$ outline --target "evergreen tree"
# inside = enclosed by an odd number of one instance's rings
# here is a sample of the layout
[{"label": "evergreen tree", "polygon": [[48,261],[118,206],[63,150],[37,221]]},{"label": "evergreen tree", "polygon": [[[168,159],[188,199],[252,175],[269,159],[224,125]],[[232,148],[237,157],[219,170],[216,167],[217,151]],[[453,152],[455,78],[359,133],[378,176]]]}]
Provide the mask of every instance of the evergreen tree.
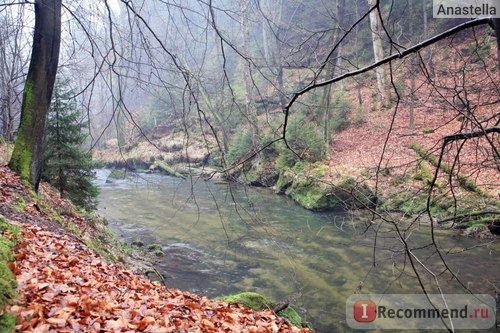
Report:
[{"label": "evergreen tree", "polygon": [[91,182],[95,177],[92,167],[92,158],[90,152],[85,151],[84,146],[87,136],[84,131],[86,125],[82,120],[82,113],[78,108],[75,100],[71,98],[74,94],[68,87],[68,82],[56,82],[53,98],[49,112],[46,133],[44,159],[42,178],[47,181],[59,190],[61,197],[68,198],[76,205],[87,210],[92,210],[96,208],[96,199],[99,189]]}]

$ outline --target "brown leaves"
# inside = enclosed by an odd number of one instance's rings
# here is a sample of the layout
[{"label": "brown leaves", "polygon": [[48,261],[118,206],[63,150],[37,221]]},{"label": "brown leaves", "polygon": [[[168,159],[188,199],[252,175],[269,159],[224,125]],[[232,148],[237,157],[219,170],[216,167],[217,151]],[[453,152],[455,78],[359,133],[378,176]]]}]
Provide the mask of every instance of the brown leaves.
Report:
[{"label": "brown leaves", "polygon": [[[13,172],[4,166],[0,166],[0,213],[12,220],[25,223],[22,228],[23,242],[17,245],[15,251],[16,261],[9,266],[18,279],[18,293],[22,296],[18,303],[6,309],[17,316],[16,331],[45,333],[60,332],[138,332],[171,333],[198,332],[203,333],[224,332],[309,332],[293,327],[270,311],[255,312],[241,306],[209,300],[205,297],[173,289],[169,289],[115,265],[109,265],[87,248],[79,239],[60,228],[44,210],[54,209],[63,212],[71,212],[66,201],[57,197],[57,193],[43,196],[49,208],[45,208],[40,204],[36,208],[30,198],[30,191]],[[69,224],[92,233],[86,220],[75,214],[62,215],[63,224]],[[25,209],[20,211],[13,208],[23,197],[26,203]],[[50,194],[51,188],[41,183],[41,191]]]},{"label": "brown leaves", "polygon": [[16,274],[19,284],[19,293],[23,295],[22,304],[10,307],[10,311],[18,316],[16,330],[31,332],[204,332],[306,332],[309,330],[292,327],[282,319],[278,318],[270,311],[255,312],[238,305],[229,305],[222,302],[212,301],[202,296],[192,294],[173,289],[169,289],[115,265],[109,265],[78,241],[67,235],[56,234],[38,226],[28,226],[23,229],[25,243],[20,245],[17,250]]}]

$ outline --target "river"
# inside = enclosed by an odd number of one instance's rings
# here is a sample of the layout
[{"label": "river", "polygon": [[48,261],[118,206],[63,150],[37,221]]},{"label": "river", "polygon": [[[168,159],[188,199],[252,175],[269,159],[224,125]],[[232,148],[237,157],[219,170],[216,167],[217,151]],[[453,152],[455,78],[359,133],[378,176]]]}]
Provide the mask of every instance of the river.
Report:
[{"label": "river", "polygon": [[[271,190],[208,182],[198,179],[181,179],[155,174],[129,174],[129,178],[106,183],[107,170],[98,170],[98,179],[101,190],[99,198],[99,213],[109,221],[109,225],[123,241],[130,242],[139,239],[146,243],[160,243],[165,254],[157,268],[164,275],[169,286],[213,297],[244,291],[256,291],[278,301],[287,299],[318,332],[334,332],[350,331],[345,322],[345,300],[357,290],[366,293],[421,293],[392,228],[380,228],[375,251],[373,231],[366,231],[367,219],[351,216],[342,211],[326,213],[315,213],[302,208],[286,197],[275,195]],[[437,232],[438,244],[449,252],[446,256],[447,263],[459,276],[464,284],[476,293],[490,293],[500,285],[499,243],[455,236],[451,231]],[[423,246],[414,252],[431,269],[440,269],[435,251],[425,245],[429,243],[429,226],[413,227],[409,239],[416,247]],[[443,275],[443,292],[465,292],[456,282]]]}]

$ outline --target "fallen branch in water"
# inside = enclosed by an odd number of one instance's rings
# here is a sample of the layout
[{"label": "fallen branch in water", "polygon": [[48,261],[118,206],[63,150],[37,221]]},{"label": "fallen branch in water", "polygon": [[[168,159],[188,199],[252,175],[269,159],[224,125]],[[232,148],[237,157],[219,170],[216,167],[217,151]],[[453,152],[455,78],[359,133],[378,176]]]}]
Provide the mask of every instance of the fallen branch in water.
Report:
[{"label": "fallen branch in water", "polygon": [[276,314],[281,311],[285,309],[289,306],[289,301],[283,301],[285,302],[280,302],[277,306],[272,309],[275,314]]},{"label": "fallen branch in water", "polygon": [[438,221],[436,222],[439,224],[448,223],[446,222],[456,221],[454,222],[460,221],[460,223],[468,221],[473,217],[481,216],[486,215],[496,215],[500,214],[500,212],[496,211],[481,211],[483,212],[479,212],[461,215],[455,216]]}]

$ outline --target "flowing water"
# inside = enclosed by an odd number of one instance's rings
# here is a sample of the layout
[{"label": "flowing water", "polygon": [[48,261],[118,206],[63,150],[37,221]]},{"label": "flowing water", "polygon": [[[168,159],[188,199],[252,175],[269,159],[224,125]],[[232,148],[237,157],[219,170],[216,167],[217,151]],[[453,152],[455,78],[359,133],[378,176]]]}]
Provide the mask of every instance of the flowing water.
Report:
[{"label": "flowing water", "polygon": [[[401,251],[401,242],[397,241],[392,230],[381,228],[374,248],[374,236],[372,231],[366,231],[366,222],[340,211],[333,213],[314,213],[300,207],[288,198],[276,195],[270,190],[207,182],[200,179],[186,180],[155,174],[130,175],[128,179],[105,183],[108,170],[98,170],[98,178],[101,189],[99,211],[109,222],[110,227],[127,243],[140,238],[145,244],[154,243],[161,244],[164,254],[157,269],[164,275],[169,286],[213,297],[244,291],[255,291],[279,301],[288,299],[318,332],[350,331],[345,322],[345,302],[356,290],[365,293],[421,293],[405,255]],[[500,286],[499,243],[454,236],[452,232],[439,232],[438,239],[440,246],[450,251],[445,257],[451,268],[460,275],[463,283],[477,293],[493,293],[495,286]],[[428,226],[421,226],[413,231],[409,239],[417,247],[423,248],[413,251],[420,260],[424,260],[429,269],[440,270],[436,253],[429,247]],[[455,280],[442,280],[443,292],[464,292]],[[425,283],[432,281],[426,277]]]}]

